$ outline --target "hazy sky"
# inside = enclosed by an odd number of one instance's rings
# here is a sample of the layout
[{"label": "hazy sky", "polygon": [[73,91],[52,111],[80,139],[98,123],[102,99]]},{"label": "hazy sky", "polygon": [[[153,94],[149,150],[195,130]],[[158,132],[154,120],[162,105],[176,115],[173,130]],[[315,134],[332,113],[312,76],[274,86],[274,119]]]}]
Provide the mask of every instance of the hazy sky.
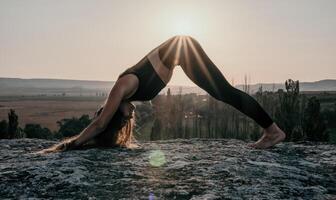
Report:
[{"label": "hazy sky", "polygon": [[[312,81],[330,78],[336,79],[336,0],[330,0],[249,0],[240,1],[210,0],[205,1],[161,0],[52,0],[0,0],[0,77],[43,78],[55,78],[101,80],[115,80],[122,71],[136,63],[152,49],[172,36],[180,34],[190,35],[197,39],[213,61],[230,82],[234,79],[235,84],[242,83],[245,73],[251,77],[251,83],[264,82],[283,82],[289,78],[302,81]],[[171,84],[192,84],[179,68],[174,73]]]}]

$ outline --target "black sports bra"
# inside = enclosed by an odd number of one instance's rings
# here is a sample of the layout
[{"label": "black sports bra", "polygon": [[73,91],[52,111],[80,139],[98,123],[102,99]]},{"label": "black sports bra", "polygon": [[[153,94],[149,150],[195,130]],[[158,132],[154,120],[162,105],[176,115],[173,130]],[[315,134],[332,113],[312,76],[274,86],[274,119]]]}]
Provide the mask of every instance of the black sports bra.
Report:
[{"label": "black sports bra", "polygon": [[159,76],[152,65],[146,55],[144,58],[140,60],[137,64],[127,69],[122,73],[118,76],[118,79],[122,76],[126,74],[134,74],[138,77],[139,81],[139,85],[136,91],[128,100],[133,101],[147,101],[153,99],[166,85],[166,84]]}]

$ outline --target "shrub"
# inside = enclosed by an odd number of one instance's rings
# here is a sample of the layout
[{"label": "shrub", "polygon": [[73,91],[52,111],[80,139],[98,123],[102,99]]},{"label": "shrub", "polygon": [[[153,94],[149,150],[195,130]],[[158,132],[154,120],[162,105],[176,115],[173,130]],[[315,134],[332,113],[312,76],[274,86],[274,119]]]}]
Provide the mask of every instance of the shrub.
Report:
[{"label": "shrub", "polygon": [[6,120],[2,120],[1,122],[0,120],[0,139],[7,139],[9,138],[8,133],[8,124]]},{"label": "shrub", "polygon": [[52,133],[51,132],[48,128],[44,128],[39,124],[26,124],[24,130],[25,133],[27,138],[31,138],[48,139],[52,139],[53,137]]},{"label": "shrub", "polygon": [[63,119],[59,121],[57,121],[57,123],[59,126],[60,127],[58,132],[64,137],[70,137],[78,134],[91,123],[91,118],[90,120],[89,115],[83,115],[79,118],[73,117],[69,119]]}]

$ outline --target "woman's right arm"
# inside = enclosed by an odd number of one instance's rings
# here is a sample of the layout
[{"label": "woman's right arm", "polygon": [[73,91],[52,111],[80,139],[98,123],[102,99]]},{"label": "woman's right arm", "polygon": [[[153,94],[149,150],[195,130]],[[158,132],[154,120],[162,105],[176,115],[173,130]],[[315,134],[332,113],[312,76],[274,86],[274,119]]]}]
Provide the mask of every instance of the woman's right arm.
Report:
[{"label": "woman's right arm", "polygon": [[110,93],[103,109],[99,115],[90,123],[88,127],[83,130],[74,140],[74,146],[79,146],[85,143],[96,136],[103,131],[104,131],[110,121],[117,110],[122,100],[126,97],[133,93],[137,88],[139,83],[137,78],[133,75],[126,75],[119,78],[113,87]]},{"label": "woman's right arm", "polygon": [[134,93],[137,89],[139,84],[139,80],[135,75],[131,74],[127,74],[119,78],[114,85],[106,101],[103,109],[101,112],[80,134],[67,139],[60,143],[49,148],[40,151],[37,153],[48,153],[66,150],[79,147],[80,145],[84,144],[92,139],[104,130],[107,126],[110,121],[117,110],[122,100],[125,99]]},{"label": "woman's right arm", "polygon": [[117,110],[120,103],[124,96],[124,90],[117,85],[112,88],[107,101],[103,109],[101,114],[90,123],[79,135],[75,138],[74,143],[75,146],[79,146],[94,138],[97,135],[105,129],[109,121]]}]

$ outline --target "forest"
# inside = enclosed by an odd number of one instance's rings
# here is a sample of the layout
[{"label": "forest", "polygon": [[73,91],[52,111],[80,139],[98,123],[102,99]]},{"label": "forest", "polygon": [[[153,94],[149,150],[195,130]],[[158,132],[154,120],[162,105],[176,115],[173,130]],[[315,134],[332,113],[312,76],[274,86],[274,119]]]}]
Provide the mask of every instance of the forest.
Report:
[{"label": "forest", "polygon": [[[151,102],[137,107],[137,131],[140,136],[145,132],[149,133],[149,139],[154,140],[178,138],[232,138],[246,140],[256,140],[262,135],[262,129],[258,124],[231,106],[215,99],[209,95],[198,95],[194,94],[178,95],[171,95],[169,89],[166,95],[160,95]],[[299,81],[294,81],[290,79],[285,82],[286,89],[273,92],[263,91],[261,86],[258,92],[252,95],[262,106],[279,126],[287,133],[286,141],[327,141],[335,143],[336,135],[336,103],[334,95],[328,98],[304,94],[300,93]],[[243,90],[249,94],[248,84]],[[322,110],[321,101],[326,105]]]}]

